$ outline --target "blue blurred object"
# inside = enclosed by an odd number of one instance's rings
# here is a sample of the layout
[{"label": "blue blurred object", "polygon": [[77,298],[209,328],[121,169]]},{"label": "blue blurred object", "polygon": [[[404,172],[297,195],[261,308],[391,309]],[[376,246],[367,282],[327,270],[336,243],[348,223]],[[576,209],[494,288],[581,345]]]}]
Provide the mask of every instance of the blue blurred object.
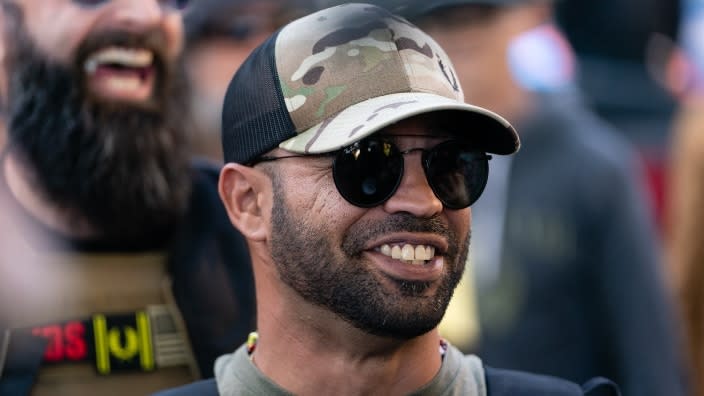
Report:
[{"label": "blue blurred object", "polygon": [[575,61],[571,48],[563,37],[552,24],[545,24],[523,33],[512,42],[508,50],[508,58],[509,66],[516,82],[528,91],[537,92],[551,92],[571,89],[575,75]]},{"label": "blue blurred object", "polygon": [[693,76],[693,87],[700,91],[704,90],[704,0],[683,0],[682,9],[682,23],[680,32],[681,44],[688,58],[691,63]]}]

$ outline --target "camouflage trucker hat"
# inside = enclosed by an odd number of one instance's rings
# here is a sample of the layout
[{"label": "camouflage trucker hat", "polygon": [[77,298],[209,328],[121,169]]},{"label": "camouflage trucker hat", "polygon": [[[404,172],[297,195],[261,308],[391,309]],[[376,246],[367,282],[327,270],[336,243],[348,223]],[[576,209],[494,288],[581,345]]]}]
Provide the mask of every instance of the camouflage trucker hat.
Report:
[{"label": "camouflage trucker hat", "polygon": [[456,133],[472,139],[482,150],[497,154],[515,153],[520,145],[519,138],[512,126],[500,116],[483,108],[464,103],[463,94],[448,56],[429,36],[407,21],[381,8],[367,4],[344,4],[311,14],[288,24],[255,49],[234,76],[228,87],[223,108],[222,138],[225,161],[248,164],[267,152],[277,147],[299,154],[314,154],[334,151],[358,141],[391,124],[418,114],[442,111],[456,128]]}]

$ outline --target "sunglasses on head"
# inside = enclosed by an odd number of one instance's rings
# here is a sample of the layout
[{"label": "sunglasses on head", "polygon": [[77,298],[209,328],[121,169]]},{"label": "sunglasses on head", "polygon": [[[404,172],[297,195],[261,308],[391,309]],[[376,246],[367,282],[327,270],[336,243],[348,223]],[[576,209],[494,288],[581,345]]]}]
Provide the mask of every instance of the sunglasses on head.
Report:
[{"label": "sunglasses on head", "polygon": [[[422,152],[422,165],[429,185],[436,196],[446,208],[456,210],[469,207],[480,197],[486,185],[488,177],[488,162],[492,157],[473,148],[467,143],[456,140],[448,140],[429,149],[415,148],[402,151],[390,140],[379,136],[373,136],[355,143],[340,150],[326,155],[333,155],[333,178],[340,195],[353,205],[366,208],[382,204],[393,196],[401,182],[404,171],[404,155],[418,151]],[[293,155],[278,157],[261,157],[249,165],[253,166],[257,163],[296,157],[306,157],[306,155]]]},{"label": "sunglasses on head", "polygon": [[[181,10],[187,7],[191,0],[157,0],[162,6],[167,7],[173,9]],[[77,4],[86,7],[97,7],[113,0],[71,0]]]}]

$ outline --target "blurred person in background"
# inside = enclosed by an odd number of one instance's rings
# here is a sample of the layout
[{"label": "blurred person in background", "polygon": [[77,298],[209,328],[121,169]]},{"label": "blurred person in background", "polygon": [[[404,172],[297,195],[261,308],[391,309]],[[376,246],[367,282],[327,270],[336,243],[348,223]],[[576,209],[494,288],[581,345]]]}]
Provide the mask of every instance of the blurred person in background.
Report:
[{"label": "blurred person in background", "polygon": [[221,110],[227,85],[230,78],[253,49],[278,28],[297,17],[304,15],[308,9],[309,0],[204,0],[193,3],[185,17],[186,43],[185,57],[187,74],[192,83],[192,100],[194,141],[193,146],[195,153],[221,163],[223,157],[220,138]]},{"label": "blurred person in background", "polygon": [[677,99],[672,96],[663,82],[664,72],[672,48],[678,37],[681,0],[561,0],[556,3],[556,19],[575,50],[580,71],[577,82],[585,99],[586,104],[634,144],[645,163],[643,175],[648,181],[648,194],[659,225],[662,226],[664,207],[666,203],[666,167],[668,159],[670,140],[670,128],[677,106]]},{"label": "blurred person in background", "polygon": [[475,204],[472,263],[474,267],[481,330],[476,352],[491,365],[554,375],[579,382],[599,374],[616,380],[625,396],[682,395],[682,369],[671,303],[661,274],[660,253],[653,220],[646,203],[637,153],[629,143],[588,110],[580,100],[573,83],[574,59],[568,44],[553,22],[553,2],[537,0],[451,0],[431,2],[398,1],[391,7],[419,24],[449,52],[465,90],[466,100],[505,115],[522,133],[523,149],[512,158],[492,159],[492,175],[482,199]]},{"label": "blurred person in background", "polygon": [[672,129],[672,146],[670,152],[670,165],[668,199],[665,234],[668,250],[668,267],[673,273],[673,281],[678,291],[684,316],[687,339],[687,349],[692,369],[690,377],[694,388],[692,394],[696,396],[704,396],[704,244],[702,240],[704,233],[704,0],[683,0],[682,23],[679,43],[681,48],[671,60],[667,80],[672,91],[681,101]]},{"label": "blurred person in background", "polygon": [[0,194],[6,205],[1,221],[18,234],[14,236],[31,251],[36,265],[29,267],[13,261],[16,279],[27,278],[17,270],[52,267],[25,286],[39,291],[31,304],[17,294],[13,312],[7,315],[1,345],[6,346],[0,383],[1,395],[106,395],[143,394],[211,375],[214,358],[244,341],[254,322],[254,292],[249,257],[243,239],[229,223],[217,193],[218,168],[190,162],[187,128],[189,89],[184,83],[182,10],[186,0],[0,0],[4,81],[8,84],[5,98],[8,140],[0,158]]}]

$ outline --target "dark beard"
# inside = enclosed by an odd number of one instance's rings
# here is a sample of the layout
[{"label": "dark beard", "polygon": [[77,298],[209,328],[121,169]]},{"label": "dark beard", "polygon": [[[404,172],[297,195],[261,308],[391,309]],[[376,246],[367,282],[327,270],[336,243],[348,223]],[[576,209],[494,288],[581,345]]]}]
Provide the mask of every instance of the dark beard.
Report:
[{"label": "dark beard", "polygon": [[[271,254],[283,282],[293,289],[307,301],[330,310],[357,328],[371,334],[403,340],[417,337],[437,327],[445,312],[453,293],[463,274],[468,248],[468,239],[459,241],[456,235],[438,218],[420,219],[408,214],[391,215],[385,222],[370,222],[357,224],[344,235],[341,254],[336,254],[329,239],[327,230],[311,226],[305,219],[295,219],[285,203],[285,191],[275,174],[273,178],[274,201],[272,211],[272,227]],[[429,232],[445,236],[451,242],[444,261],[448,272],[433,296],[424,296],[430,285],[425,282],[402,281],[390,278],[398,290],[388,294],[385,287],[362,261],[362,249],[367,240],[395,231]]]},{"label": "dark beard", "polygon": [[[181,217],[187,206],[190,193],[191,179],[186,131],[187,94],[181,63],[167,64],[163,55],[163,38],[159,32],[136,36],[125,32],[97,32],[77,50],[74,65],[66,66],[53,61],[39,51],[26,30],[20,10],[14,4],[4,3],[8,22],[4,39],[7,47],[6,68],[8,75],[8,132],[10,149],[16,149],[36,178],[35,182],[49,201],[71,214],[71,222],[85,221],[95,229],[99,238],[133,241],[165,232]],[[84,88],[83,65],[86,55],[106,44],[151,48],[156,53],[158,79],[152,104],[140,106],[114,102],[110,103],[91,97]]]}]

